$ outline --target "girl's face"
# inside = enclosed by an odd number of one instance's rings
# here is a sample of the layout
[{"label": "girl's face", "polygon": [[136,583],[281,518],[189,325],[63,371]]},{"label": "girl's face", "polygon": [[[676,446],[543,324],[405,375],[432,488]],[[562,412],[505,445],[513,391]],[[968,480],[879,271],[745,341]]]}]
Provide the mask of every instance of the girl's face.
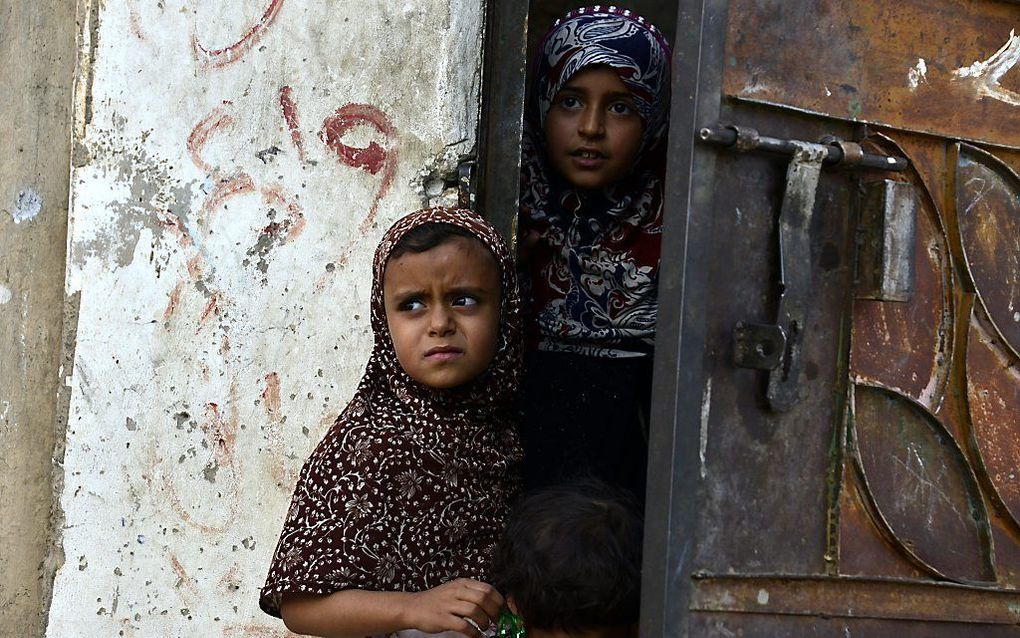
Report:
[{"label": "girl's face", "polygon": [[620,180],[633,166],[642,142],[643,122],[635,107],[632,95],[617,74],[607,66],[594,66],[581,71],[574,75],[555,96],[545,119],[545,134],[549,159],[554,169],[573,186],[584,189],[599,189]]},{"label": "girl's face", "polygon": [[388,262],[384,276],[383,293],[386,317],[398,361],[412,379],[431,388],[448,389],[463,385],[483,372],[494,356],[498,341],[501,299],[500,277],[494,258],[478,240],[462,237],[452,237],[432,249],[419,253],[406,253]]}]

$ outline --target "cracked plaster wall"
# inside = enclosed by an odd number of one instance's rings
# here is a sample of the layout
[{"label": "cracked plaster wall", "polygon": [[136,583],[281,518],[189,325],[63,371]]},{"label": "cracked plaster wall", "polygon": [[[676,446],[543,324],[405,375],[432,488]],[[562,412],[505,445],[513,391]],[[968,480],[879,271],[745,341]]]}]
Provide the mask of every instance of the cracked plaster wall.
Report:
[{"label": "cracked plaster wall", "polygon": [[368,306],[371,256],[378,238],[392,221],[427,202],[451,198],[442,183],[462,154],[473,151],[478,107],[482,5],[464,0],[370,0],[317,3],[299,0],[112,2],[85,0],[79,9],[80,47],[76,88],[66,293],[79,301],[73,361],[64,372],[69,401],[61,506],[63,563],[56,575],[47,636],[286,636],[282,625],[257,610],[257,598],[301,462],[352,394],[371,346]]}]

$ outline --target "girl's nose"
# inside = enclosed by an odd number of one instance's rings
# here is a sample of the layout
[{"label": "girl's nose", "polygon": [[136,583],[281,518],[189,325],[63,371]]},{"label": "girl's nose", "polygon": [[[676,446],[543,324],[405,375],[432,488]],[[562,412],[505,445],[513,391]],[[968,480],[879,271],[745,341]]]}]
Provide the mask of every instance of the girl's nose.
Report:
[{"label": "girl's nose", "polygon": [[585,106],[580,116],[578,126],[578,130],[581,135],[587,137],[599,137],[603,135],[605,131],[605,123],[602,111],[599,109]]},{"label": "girl's nose", "polygon": [[454,332],[455,327],[452,314],[449,309],[438,303],[432,310],[429,316],[429,332],[430,336],[445,336]]}]

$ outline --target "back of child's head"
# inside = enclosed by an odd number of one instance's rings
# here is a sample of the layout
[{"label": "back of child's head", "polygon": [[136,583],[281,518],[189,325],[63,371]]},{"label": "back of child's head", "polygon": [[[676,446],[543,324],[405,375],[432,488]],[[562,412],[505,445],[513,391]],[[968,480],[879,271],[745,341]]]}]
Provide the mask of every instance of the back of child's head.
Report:
[{"label": "back of child's head", "polygon": [[643,525],[636,503],[630,494],[593,479],[586,479],[536,492],[526,497],[512,514],[496,553],[494,570],[496,586],[511,603],[529,630],[545,630],[572,633],[636,625],[639,614]]}]

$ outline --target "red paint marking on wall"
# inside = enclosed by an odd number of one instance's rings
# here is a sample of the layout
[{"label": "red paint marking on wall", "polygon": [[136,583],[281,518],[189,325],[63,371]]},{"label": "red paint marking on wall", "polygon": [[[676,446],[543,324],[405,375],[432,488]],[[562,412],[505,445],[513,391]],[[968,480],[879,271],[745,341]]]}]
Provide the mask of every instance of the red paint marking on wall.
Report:
[{"label": "red paint marking on wall", "polygon": [[196,330],[196,334],[200,331],[210,316],[214,313],[218,315],[219,311],[218,305],[221,297],[221,293],[215,291],[210,297],[207,304],[202,313],[199,320],[199,325]]},{"label": "red paint marking on wall", "polygon": [[297,112],[297,106],[293,98],[293,92],[290,86],[281,87],[279,99],[283,116],[290,132],[292,141],[297,151],[300,162],[305,162],[305,154],[302,136],[299,126],[299,120]]},{"label": "red paint marking on wall", "polygon": [[[174,313],[179,302],[184,283],[183,282],[179,282],[172,291],[162,317],[162,321],[166,323]],[[170,329],[168,325],[166,329]]]},{"label": "red paint marking on wall", "polygon": [[280,394],[281,389],[279,376],[277,372],[273,372],[265,376],[266,387],[261,394],[267,415],[272,420],[279,419],[281,403]]},{"label": "red paint marking on wall", "polygon": [[[336,153],[340,161],[350,166],[364,170],[373,175],[381,173],[382,179],[367,214],[357,228],[354,239],[342,250],[335,262],[343,266],[349,258],[353,246],[366,235],[374,221],[381,201],[389,191],[395,175],[398,155],[395,146],[397,131],[387,115],[375,106],[364,104],[348,104],[341,107],[324,121],[320,137],[328,147]],[[369,126],[382,134],[386,140],[387,149],[372,140],[367,147],[352,147],[341,142],[345,134],[357,126]],[[315,285],[318,291],[322,291],[335,269],[321,276]]]},{"label": "red paint marking on wall", "polygon": [[[233,124],[235,120],[222,107],[218,107],[196,124],[189,136],[187,142],[187,149],[192,160],[196,166],[210,173],[216,169],[202,158],[202,153],[211,136],[220,130]],[[231,104],[228,100],[225,105]]]},{"label": "red paint marking on wall", "polygon": [[[239,428],[237,382],[230,382],[230,418],[224,418],[217,403],[211,402],[206,405],[205,417],[199,421],[199,425],[205,436],[212,453],[213,459],[219,468],[228,470],[233,478],[229,483],[229,489],[217,489],[221,497],[227,504],[228,513],[220,523],[210,523],[197,520],[183,504],[172,480],[164,475],[163,479],[170,508],[184,523],[208,534],[222,534],[229,530],[234,524],[237,518],[239,504],[238,483],[240,464],[235,454],[237,434]],[[152,464],[154,468],[169,460],[153,457]]]},{"label": "red paint marking on wall", "polygon": [[201,213],[201,222],[203,227],[207,227],[211,215],[218,210],[230,199],[239,195],[254,192],[256,188],[253,179],[246,173],[241,173],[235,176],[223,179],[217,184],[203,206]]},{"label": "red paint marking on wall", "polygon": [[[276,183],[263,187],[261,190],[264,200],[267,204],[275,202],[285,205],[290,222],[288,225],[288,232],[283,241],[285,243],[296,239],[301,233],[306,225],[306,221],[303,214],[303,210],[296,200],[284,194],[283,187]],[[266,229],[262,230],[265,234]]]},{"label": "red paint marking on wall", "polygon": [[242,58],[261,38],[276,19],[283,4],[283,0],[272,0],[259,20],[244,33],[239,40],[228,46],[218,49],[208,49],[198,42],[197,35],[192,35],[192,47],[195,59],[207,68],[222,68]]},{"label": "red paint marking on wall", "polygon": [[175,554],[171,552],[169,555],[172,569],[181,581],[180,585],[184,588],[182,595],[187,603],[191,603],[194,599],[186,594],[196,597],[200,594],[193,579],[187,573],[184,567]]},{"label": "red paint marking on wall", "polygon": [[129,22],[131,34],[141,41],[146,41],[146,36],[141,26],[141,22],[136,0],[131,0],[129,3]]},{"label": "red paint marking on wall", "polygon": [[[395,157],[394,149],[384,149],[374,141],[366,147],[352,147],[341,142],[345,134],[355,127],[364,125],[374,128],[385,137],[389,146],[396,137],[396,131],[386,114],[374,106],[365,104],[348,104],[341,107],[324,121],[319,137],[337,154],[341,161],[350,166],[363,169],[374,175],[385,169],[392,173]],[[390,187],[384,176],[384,188]]]}]

